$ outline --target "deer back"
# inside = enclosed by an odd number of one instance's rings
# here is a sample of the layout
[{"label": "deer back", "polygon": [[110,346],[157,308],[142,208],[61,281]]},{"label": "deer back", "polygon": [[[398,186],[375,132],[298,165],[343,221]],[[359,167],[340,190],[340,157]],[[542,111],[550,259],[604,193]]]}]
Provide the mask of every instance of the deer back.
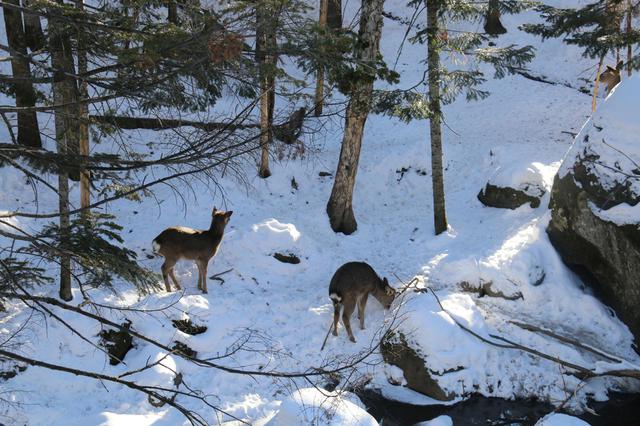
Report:
[{"label": "deer back", "polygon": [[381,279],[372,267],[366,263],[362,262],[350,262],[341,266],[334,275],[330,283],[329,290],[330,297],[336,302],[352,301],[357,299],[364,294],[370,293],[387,309],[393,300],[395,292],[388,284],[387,279]]},{"label": "deer back", "polygon": [[159,247],[157,251],[165,257],[180,258],[193,260],[197,259],[210,258],[216,253],[221,241],[222,237],[215,238],[207,231],[196,230],[184,227],[173,227],[165,230],[154,239],[154,243],[157,243]]}]

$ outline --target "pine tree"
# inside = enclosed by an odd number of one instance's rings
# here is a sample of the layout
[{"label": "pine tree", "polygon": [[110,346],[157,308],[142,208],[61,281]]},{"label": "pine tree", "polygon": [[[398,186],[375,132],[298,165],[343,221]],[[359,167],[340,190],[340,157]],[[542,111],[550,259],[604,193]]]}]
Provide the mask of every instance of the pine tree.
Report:
[{"label": "pine tree", "polygon": [[[533,48],[529,46],[519,48],[511,45],[502,48],[489,45],[487,34],[461,31],[449,31],[446,26],[447,22],[479,20],[496,10],[506,13],[515,13],[533,4],[529,2],[522,2],[495,0],[488,2],[475,2],[466,0],[455,2],[447,2],[443,0],[417,0],[409,3],[415,7],[426,6],[427,23],[425,27],[418,30],[412,41],[427,44],[428,98],[428,112],[421,107],[425,102],[418,96],[410,97],[405,94],[394,101],[400,105],[407,101],[409,105],[388,109],[392,114],[397,115],[406,120],[428,116],[430,121],[430,140],[431,152],[434,228],[436,235],[446,231],[448,225],[446,217],[442,138],[441,126],[442,116],[442,105],[450,103],[462,93],[466,94],[467,100],[477,100],[487,97],[489,93],[477,87],[486,80],[479,68],[447,70],[440,59],[441,52],[446,51],[450,55],[460,54],[475,59],[476,63],[487,63],[495,67],[495,78],[501,78],[508,74],[522,71],[527,62],[533,58]],[[394,103],[393,98],[383,98],[385,103]]]},{"label": "pine tree", "polygon": [[430,120],[430,136],[432,179],[432,187],[434,226],[436,235],[446,231],[447,227],[445,200],[442,141],[441,120],[441,105],[440,84],[441,80],[440,71],[441,66],[439,45],[440,29],[438,22],[441,11],[442,2],[438,0],[427,0],[427,58],[428,74],[429,108],[431,113]]}]

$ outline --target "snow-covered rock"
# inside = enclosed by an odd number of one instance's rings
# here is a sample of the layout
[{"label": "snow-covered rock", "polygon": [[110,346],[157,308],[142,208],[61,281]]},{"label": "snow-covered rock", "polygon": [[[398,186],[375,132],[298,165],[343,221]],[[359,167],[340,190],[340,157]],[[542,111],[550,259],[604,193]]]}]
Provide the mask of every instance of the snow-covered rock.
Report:
[{"label": "snow-covered rock", "polygon": [[491,207],[515,209],[527,203],[533,208],[539,207],[541,199],[547,191],[549,171],[550,167],[537,162],[534,162],[525,166],[517,163],[498,168],[482,190],[478,194],[478,199],[484,204]]},{"label": "snow-covered rock", "polygon": [[296,426],[305,424],[321,426],[378,426],[377,422],[371,415],[367,413],[358,397],[348,392],[331,392],[315,388],[304,388],[293,392],[289,397],[283,401],[278,412],[267,424],[267,426]]},{"label": "snow-covered rock", "polygon": [[640,301],[640,213],[640,121],[637,112],[640,107],[640,78],[634,77],[625,81],[614,90],[582,129],[565,159],[554,182],[551,198],[552,218],[547,231],[552,242],[566,263],[576,266],[578,271],[584,271],[585,281],[593,285],[598,295],[617,312],[618,316],[627,324],[638,340],[640,336],[640,310],[636,309]]}]

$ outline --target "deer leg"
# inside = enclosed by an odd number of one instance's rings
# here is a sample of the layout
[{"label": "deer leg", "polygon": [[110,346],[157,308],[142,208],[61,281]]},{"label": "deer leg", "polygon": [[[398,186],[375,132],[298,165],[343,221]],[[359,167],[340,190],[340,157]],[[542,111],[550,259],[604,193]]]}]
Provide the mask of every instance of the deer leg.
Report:
[{"label": "deer leg", "polygon": [[202,290],[201,277],[201,265],[199,261],[195,261],[198,271],[197,289]]},{"label": "deer leg", "polygon": [[174,267],[172,267],[169,272],[170,274],[170,276],[175,285],[177,290],[181,290],[181,286],[178,281],[175,275],[174,271]]},{"label": "deer leg", "polygon": [[161,269],[163,278],[165,285],[166,291],[171,293],[171,289],[168,276],[173,266],[172,264],[170,267],[170,263],[169,261],[165,259],[165,261],[162,266]]},{"label": "deer leg", "polygon": [[354,338],[350,324],[350,318],[354,311],[356,306],[357,300],[351,300],[348,302],[343,302],[343,307],[344,305],[342,317],[343,323],[347,332],[349,336],[349,341],[356,342],[355,338]]},{"label": "deer leg", "polygon": [[360,300],[358,302],[358,317],[360,321],[360,326],[361,330],[365,330],[365,309],[369,294],[365,292],[365,294],[361,296]]},{"label": "deer leg", "polygon": [[202,273],[202,290],[204,294],[208,294],[207,285],[207,278],[208,264],[208,260],[206,261],[202,261],[201,271]]},{"label": "deer leg", "polygon": [[337,329],[339,320],[340,312],[340,303],[334,301],[334,309],[333,330],[333,335],[336,336],[338,335]]}]

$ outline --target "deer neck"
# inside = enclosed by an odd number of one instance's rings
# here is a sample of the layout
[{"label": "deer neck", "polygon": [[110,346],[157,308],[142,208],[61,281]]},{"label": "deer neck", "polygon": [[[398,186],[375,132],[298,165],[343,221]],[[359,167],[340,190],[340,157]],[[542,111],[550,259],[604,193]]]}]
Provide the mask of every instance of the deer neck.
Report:
[{"label": "deer neck", "polygon": [[212,220],[209,231],[208,231],[210,235],[211,235],[213,239],[222,239],[222,238],[224,231],[224,226],[220,226],[220,224],[216,224],[215,221]]}]

